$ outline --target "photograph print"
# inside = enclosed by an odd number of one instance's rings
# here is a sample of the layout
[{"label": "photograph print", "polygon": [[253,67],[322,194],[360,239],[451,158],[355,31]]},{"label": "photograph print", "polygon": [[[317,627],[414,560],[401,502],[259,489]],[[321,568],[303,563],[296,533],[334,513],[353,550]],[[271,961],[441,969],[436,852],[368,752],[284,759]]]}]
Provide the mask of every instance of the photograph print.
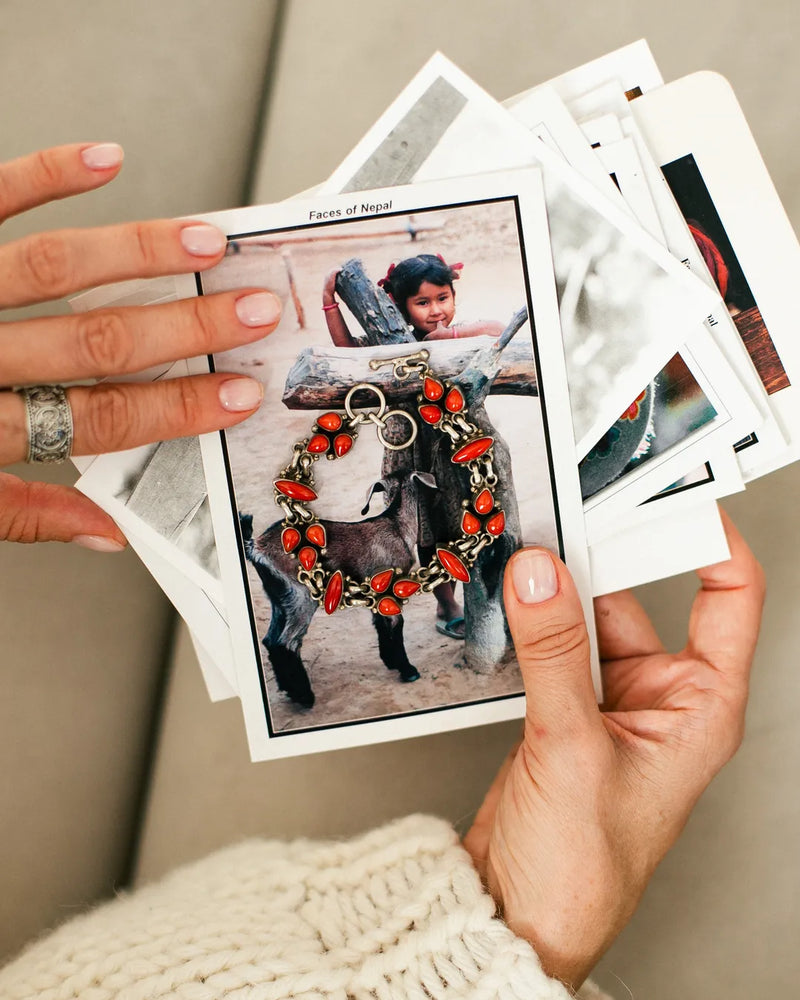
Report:
[{"label": "photograph print", "polygon": [[[231,234],[224,262],[196,279],[202,295],[246,285],[272,288],[284,299],[279,328],[263,341],[212,357],[215,370],[243,372],[264,382],[266,400],[253,418],[222,433],[232,518],[238,523],[240,561],[269,738],[429,713],[431,732],[443,727],[432,716],[447,708],[514,700],[522,711],[522,686],[501,603],[505,562],[521,543],[542,544],[564,555],[564,519],[537,355],[542,331],[558,345],[558,328],[535,332],[517,198],[497,197],[394,212],[387,201],[379,216]],[[553,382],[553,412],[569,415],[565,378]],[[581,512],[574,475],[575,511]]]}]

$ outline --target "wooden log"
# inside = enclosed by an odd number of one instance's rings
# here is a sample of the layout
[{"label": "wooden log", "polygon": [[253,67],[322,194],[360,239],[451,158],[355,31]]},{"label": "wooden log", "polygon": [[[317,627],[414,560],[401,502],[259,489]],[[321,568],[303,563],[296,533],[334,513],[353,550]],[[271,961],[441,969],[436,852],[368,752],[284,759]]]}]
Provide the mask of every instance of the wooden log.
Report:
[{"label": "wooden log", "polygon": [[[414,343],[414,337],[396,305],[382,289],[373,285],[366,275],[360,261],[354,258],[347,261],[340,270],[336,279],[336,292],[359,322],[364,331],[366,345]],[[352,336],[360,341],[359,331],[350,330]]]},{"label": "wooden log", "polygon": [[[388,367],[372,372],[367,365],[370,358],[390,358],[414,351],[393,344],[363,352],[354,348],[310,347],[301,351],[287,376],[282,399],[287,408],[295,410],[337,408],[343,406],[346,394],[357,382],[368,382],[377,386],[384,392],[388,401],[394,403],[413,397],[421,390],[418,379],[399,384]],[[538,394],[536,378],[531,365],[531,349],[526,341],[507,344],[500,357],[499,370],[489,386],[490,393],[534,396]],[[492,347],[491,338],[483,337],[457,341],[434,341],[424,344],[430,355],[429,363],[433,371],[444,378],[452,380],[471,367],[478,347]]]}]

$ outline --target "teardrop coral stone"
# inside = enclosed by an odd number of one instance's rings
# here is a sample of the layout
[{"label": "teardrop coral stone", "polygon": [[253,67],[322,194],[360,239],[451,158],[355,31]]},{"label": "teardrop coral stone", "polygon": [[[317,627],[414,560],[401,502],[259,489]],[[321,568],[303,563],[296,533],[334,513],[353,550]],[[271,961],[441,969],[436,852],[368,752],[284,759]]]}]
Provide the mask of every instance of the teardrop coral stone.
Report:
[{"label": "teardrop coral stone", "polygon": [[500,510],[488,520],[485,527],[487,532],[494,536],[499,536],[505,529],[505,517],[504,512]]},{"label": "teardrop coral stone", "polygon": [[342,433],[336,436],[333,443],[335,453],[337,457],[341,457],[347,453],[352,447],[353,443],[353,439],[351,435]]},{"label": "teardrop coral stone", "polygon": [[326,435],[320,434],[315,434],[310,439],[306,447],[309,452],[315,454],[323,454],[329,449],[329,441]]},{"label": "teardrop coral stone", "polygon": [[393,616],[401,613],[401,607],[392,597],[383,597],[378,604],[378,611],[385,616]]},{"label": "teardrop coral stone", "polygon": [[469,582],[470,578],[469,572],[464,564],[460,559],[447,549],[440,548],[436,550],[436,554],[441,564],[447,572],[456,579],[464,583]]},{"label": "teardrop coral stone", "polygon": [[273,483],[278,492],[288,497],[302,501],[312,501],[317,499],[317,495],[313,489],[303,484],[293,480],[278,480]]},{"label": "teardrop coral stone", "polygon": [[371,578],[370,585],[375,593],[381,593],[388,589],[394,574],[393,570],[389,569],[380,572],[376,574]]},{"label": "teardrop coral stone", "polygon": [[393,587],[393,591],[396,596],[402,599],[410,597],[420,589],[420,584],[412,580],[402,579],[396,582]]},{"label": "teardrop coral stone", "polygon": [[445,398],[444,405],[447,410],[454,413],[459,412],[464,408],[464,398],[459,389],[452,387]]},{"label": "teardrop coral stone", "polygon": [[426,398],[433,401],[436,401],[440,399],[444,393],[444,387],[441,382],[430,377],[425,377],[423,385],[423,393]]},{"label": "teardrop coral stone", "polygon": [[425,422],[432,425],[438,423],[442,416],[442,412],[438,406],[430,404],[426,404],[419,407],[420,414]]},{"label": "teardrop coral stone", "polygon": [[320,548],[324,547],[326,543],[326,534],[325,529],[320,523],[312,523],[306,530],[306,539],[314,545]]},{"label": "teardrop coral stone", "polygon": [[486,514],[494,507],[494,499],[490,490],[485,488],[478,495],[474,503],[475,509],[479,514]]},{"label": "teardrop coral stone", "polygon": [[480,521],[469,511],[465,510],[462,519],[461,527],[463,532],[469,535],[474,535],[478,533],[481,527]]},{"label": "teardrop coral stone", "polygon": [[337,570],[331,576],[327,585],[324,596],[324,610],[329,615],[333,614],[338,608],[341,601],[343,590],[343,577],[341,571]]},{"label": "teardrop coral stone", "polygon": [[329,412],[324,414],[317,419],[317,424],[324,429],[330,431],[336,431],[340,429],[342,425],[342,417],[338,414],[334,412]]},{"label": "teardrop coral stone", "polygon": [[479,457],[491,448],[493,441],[493,437],[483,437],[470,442],[462,447],[454,453],[451,460],[453,463],[460,464],[466,463]]},{"label": "teardrop coral stone", "polygon": [[317,553],[315,549],[309,546],[302,547],[298,554],[298,559],[303,568],[310,571],[316,563],[317,559]]},{"label": "teardrop coral stone", "polygon": [[289,553],[299,544],[301,537],[299,531],[292,527],[288,527],[283,530],[281,537],[282,545],[285,552]]}]

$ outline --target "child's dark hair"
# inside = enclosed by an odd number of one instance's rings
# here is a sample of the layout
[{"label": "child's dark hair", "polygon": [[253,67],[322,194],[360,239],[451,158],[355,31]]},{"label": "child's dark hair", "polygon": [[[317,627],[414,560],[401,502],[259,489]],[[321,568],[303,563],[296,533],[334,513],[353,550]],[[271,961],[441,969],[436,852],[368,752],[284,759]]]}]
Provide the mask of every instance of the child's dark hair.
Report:
[{"label": "child's dark hair", "polygon": [[459,278],[462,264],[448,265],[440,255],[422,254],[408,258],[390,266],[387,273],[378,283],[392,298],[406,320],[408,320],[406,305],[408,298],[416,295],[422,283],[426,281],[437,286],[448,286],[453,290],[453,282]]}]

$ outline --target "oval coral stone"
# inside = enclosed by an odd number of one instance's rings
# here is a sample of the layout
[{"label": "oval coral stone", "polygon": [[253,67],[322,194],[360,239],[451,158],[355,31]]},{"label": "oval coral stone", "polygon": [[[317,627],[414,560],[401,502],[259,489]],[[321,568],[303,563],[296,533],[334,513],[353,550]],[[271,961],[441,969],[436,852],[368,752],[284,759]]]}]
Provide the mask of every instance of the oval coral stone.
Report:
[{"label": "oval coral stone", "polygon": [[327,412],[317,419],[317,424],[324,429],[330,431],[336,431],[340,429],[342,425],[342,417],[338,414],[334,412]]},{"label": "oval coral stone", "polygon": [[385,616],[393,616],[401,613],[401,606],[392,597],[383,597],[378,604],[378,612]]},{"label": "oval coral stone", "polygon": [[505,529],[505,517],[504,512],[500,510],[488,520],[485,527],[487,532],[494,536],[499,536]]},{"label": "oval coral stone", "polygon": [[485,437],[471,441],[456,451],[452,457],[451,462],[458,464],[462,464],[473,460],[484,454],[493,445],[493,438],[489,437]]},{"label": "oval coral stone", "polygon": [[462,517],[461,527],[463,532],[470,535],[476,534],[480,531],[481,525],[477,517],[467,510],[465,510]]},{"label": "oval coral stone", "polygon": [[315,454],[323,454],[329,449],[329,440],[324,434],[315,434],[310,439],[306,447],[309,452]]},{"label": "oval coral stone", "polygon": [[343,456],[352,448],[353,442],[352,436],[348,434],[339,434],[334,439],[333,443],[335,454],[339,457]]},{"label": "oval coral stone", "polygon": [[310,571],[316,563],[317,559],[317,553],[315,549],[306,545],[305,547],[301,548],[298,554],[299,561],[303,568]]},{"label": "oval coral stone", "polygon": [[423,384],[423,393],[426,398],[433,401],[439,400],[442,396],[444,392],[444,386],[437,380],[430,377],[425,377]]},{"label": "oval coral stone", "polygon": [[285,552],[289,553],[299,544],[301,537],[299,531],[292,527],[288,527],[283,530],[281,537],[282,545]]},{"label": "oval coral stone", "polygon": [[441,564],[447,572],[456,579],[464,583],[469,582],[470,578],[469,572],[464,564],[460,559],[447,549],[440,548],[436,550],[436,554]]},{"label": "oval coral stone", "polygon": [[447,410],[454,413],[462,410],[465,404],[463,396],[459,389],[452,387],[445,398],[444,405]]},{"label": "oval coral stone", "polygon": [[371,578],[370,585],[375,593],[383,593],[389,586],[394,574],[393,570],[389,569],[380,572],[376,574]]},{"label": "oval coral stone", "polygon": [[420,584],[414,581],[406,579],[401,579],[396,582],[393,587],[393,591],[396,596],[402,599],[410,597],[420,589]]},{"label": "oval coral stone", "polygon": [[494,499],[490,490],[485,488],[480,492],[475,501],[475,510],[481,514],[486,514],[494,507]]},{"label": "oval coral stone", "polygon": [[442,416],[442,412],[438,406],[430,404],[426,404],[419,407],[420,414],[425,422],[429,424],[434,424],[438,423]]},{"label": "oval coral stone", "polygon": [[343,577],[341,571],[336,570],[330,578],[325,591],[324,598],[324,610],[329,615],[333,614],[338,608],[341,601],[343,590]]},{"label": "oval coral stone", "polygon": [[303,484],[293,480],[278,480],[273,483],[278,492],[288,497],[302,501],[312,501],[317,499],[317,495],[313,489]]},{"label": "oval coral stone", "polygon": [[324,547],[326,543],[326,534],[325,529],[320,523],[313,523],[306,529],[306,539],[314,545],[320,548]]}]

